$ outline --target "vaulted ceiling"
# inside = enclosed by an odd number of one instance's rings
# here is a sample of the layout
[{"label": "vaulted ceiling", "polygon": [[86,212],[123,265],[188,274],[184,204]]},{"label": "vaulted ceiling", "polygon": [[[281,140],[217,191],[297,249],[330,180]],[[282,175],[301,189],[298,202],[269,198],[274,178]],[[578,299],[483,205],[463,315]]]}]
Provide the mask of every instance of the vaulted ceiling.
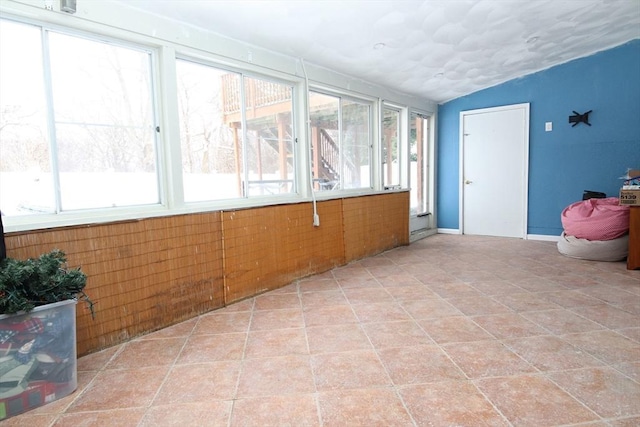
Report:
[{"label": "vaulted ceiling", "polygon": [[616,46],[640,37],[640,0],[272,0],[121,0],[122,7],[133,7],[172,19],[178,24],[199,27],[227,37],[287,55],[402,92],[442,102],[565,62]]}]

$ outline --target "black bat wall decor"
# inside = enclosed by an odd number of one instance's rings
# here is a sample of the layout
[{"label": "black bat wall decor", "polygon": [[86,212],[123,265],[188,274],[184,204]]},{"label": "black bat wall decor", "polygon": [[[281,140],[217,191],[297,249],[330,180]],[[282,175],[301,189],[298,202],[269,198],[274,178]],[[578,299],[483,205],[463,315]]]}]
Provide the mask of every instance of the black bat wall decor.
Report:
[{"label": "black bat wall decor", "polygon": [[584,123],[588,125],[588,126],[592,126],[589,122],[589,115],[592,111],[591,109],[583,114],[581,114],[575,111],[573,111],[574,115],[570,116],[569,117],[569,123],[573,123],[572,127],[574,127],[578,124],[580,123]]}]

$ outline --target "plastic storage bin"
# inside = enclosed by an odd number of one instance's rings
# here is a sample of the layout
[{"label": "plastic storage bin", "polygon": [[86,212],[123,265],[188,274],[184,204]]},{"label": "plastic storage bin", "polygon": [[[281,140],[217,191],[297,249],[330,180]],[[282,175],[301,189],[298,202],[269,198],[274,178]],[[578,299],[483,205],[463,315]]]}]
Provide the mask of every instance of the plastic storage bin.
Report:
[{"label": "plastic storage bin", "polygon": [[59,399],[72,393],[77,387],[76,324],[76,300],[69,300],[37,307],[28,313],[22,313],[7,315],[0,315],[0,420],[28,411]]}]

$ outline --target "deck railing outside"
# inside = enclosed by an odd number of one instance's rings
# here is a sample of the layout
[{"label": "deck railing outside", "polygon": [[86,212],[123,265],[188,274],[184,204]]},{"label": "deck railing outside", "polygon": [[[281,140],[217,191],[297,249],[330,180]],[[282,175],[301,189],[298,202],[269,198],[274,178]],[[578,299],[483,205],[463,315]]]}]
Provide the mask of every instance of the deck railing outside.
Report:
[{"label": "deck railing outside", "polygon": [[[267,106],[283,102],[290,102],[292,95],[291,87],[278,83],[248,78],[245,78],[246,103],[244,107],[248,109]],[[226,74],[222,76],[222,88],[223,110],[225,114],[236,113],[240,111],[241,107],[241,97],[240,84],[241,80],[237,74]]]}]

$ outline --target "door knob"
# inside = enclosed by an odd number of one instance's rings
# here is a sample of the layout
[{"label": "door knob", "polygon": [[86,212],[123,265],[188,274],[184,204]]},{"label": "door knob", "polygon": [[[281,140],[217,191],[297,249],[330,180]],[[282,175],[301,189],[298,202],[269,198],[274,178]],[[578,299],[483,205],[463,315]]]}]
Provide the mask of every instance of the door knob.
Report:
[{"label": "door knob", "polygon": [[470,184],[474,181],[469,180],[465,180],[465,184]]}]

